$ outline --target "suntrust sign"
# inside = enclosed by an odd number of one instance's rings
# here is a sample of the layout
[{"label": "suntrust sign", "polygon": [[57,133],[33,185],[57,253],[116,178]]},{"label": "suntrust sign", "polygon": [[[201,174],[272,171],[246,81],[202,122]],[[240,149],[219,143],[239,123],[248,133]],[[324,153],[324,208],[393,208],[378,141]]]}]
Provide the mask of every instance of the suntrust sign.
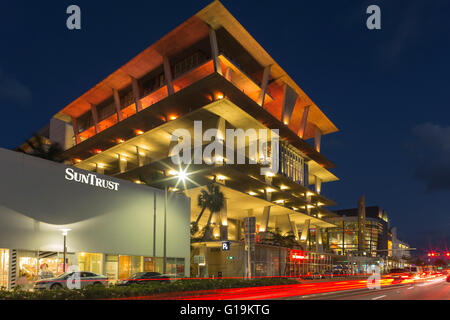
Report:
[{"label": "suntrust sign", "polygon": [[86,184],[111,190],[118,191],[119,183],[100,178],[99,178],[93,173],[86,174],[78,172],[71,168],[67,168],[65,171],[65,179],[69,181],[73,181]]}]

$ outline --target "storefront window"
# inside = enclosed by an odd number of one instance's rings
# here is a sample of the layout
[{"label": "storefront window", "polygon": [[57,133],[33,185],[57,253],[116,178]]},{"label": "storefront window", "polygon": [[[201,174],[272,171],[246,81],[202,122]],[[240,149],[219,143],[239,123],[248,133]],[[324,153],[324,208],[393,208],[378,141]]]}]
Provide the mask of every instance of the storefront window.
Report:
[{"label": "storefront window", "polygon": [[121,256],[123,255],[119,256],[119,280],[121,280],[128,279],[130,275],[130,256]]},{"label": "storefront window", "polygon": [[78,262],[79,270],[82,271],[87,271],[99,274],[103,274],[103,255],[99,253],[88,253],[82,252],[78,254]]},{"label": "storefront window", "polygon": [[167,274],[170,274],[180,276],[184,276],[184,258],[168,258],[167,261]]},{"label": "storefront window", "polygon": [[136,273],[144,271],[143,270],[143,257],[141,256],[131,256],[130,259],[131,264],[130,269],[130,276]]},{"label": "storefront window", "polygon": [[154,259],[151,257],[144,257],[144,272],[153,272],[155,267],[154,264]]},{"label": "storefront window", "polygon": [[119,257],[116,255],[106,255],[105,260],[105,272],[108,279],[113,281],[118,279],[118,265]]},{"label": "storefront window", "polygon": [[[18,261],[19,265],[17,283],[25,289],[31,289],[36,280],[54,277],[62,273],[63,273],[63,253],[53,252],[49,252],[19,251],[18,256]],[[75,255],[72,253],[66,253],[66,271],[69,265],[74,264]]]},{"label": "storefront window", "polygon": [[9,262],[9,250],[7,249],[0,249],[0,288],[7,288],[8,286],[8,282]]}]

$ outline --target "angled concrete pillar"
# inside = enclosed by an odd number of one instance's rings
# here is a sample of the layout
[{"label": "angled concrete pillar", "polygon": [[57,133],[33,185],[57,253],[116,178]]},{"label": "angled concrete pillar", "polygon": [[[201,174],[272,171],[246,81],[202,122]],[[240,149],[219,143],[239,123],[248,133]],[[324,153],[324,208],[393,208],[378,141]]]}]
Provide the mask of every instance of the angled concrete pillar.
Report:
[{"label": "angled concrete pillar", "polygon": [[300,239],[300,241],[307,243],[309,240],[309,235],[310,223],[310,219],[306,219],[304,224],[303,225],[301,234]]},{"label": "angled concrete pillar", "polygon": [[315,127],[315,148],[317,152],[320,152],[321,148],[321,141],[322,133],[320,129],[316,126]]},{"label": "angled concrete pillar", "polygon": [[226,122],[224,118],[223,117],[219,117],[217,124],[217,131],[218,129],[217,135],[217,139],[223,143],[225,142],[226,132]]},{"label": "angled concrete pillar", "polygon": [[81,143],[81,139],[79,135],[79,130],[78,126],[77,119],[72,117],[72,124],[73,126],[75,139],[75,143],[77,144]]},{"label": "angled concrete pillar", "polygon": [[138,81],[136,78],[132,77],[131,78],[132,88],[135,104],[136,108],[136,112],[138,112],[142,110],[142,104],[140,100],[140,95]]},{"label": "angled concrete pillar", "polygon": [[298,94],[287,84],[285,84],[284,87],[282,110],[281,121],[286,125],[288,125],[290,121],[296,102],[298,98]]},{"label": "angled concrete pillar", "polygon": [[260,106],[264,107],[265,97],[269,80],[271,67],[270,65],[266,67],[265,67],[262,79],[261,88],[261,90],[258,97],[257,102]]},{"label": "angled concrete pillar", "polygon": [[270,217],[270,210],[271,206],[265,206],[263,210],[263,213],[260,226],[260,232],[266,232],[268,229]]},{"label": "angled concrete pillar", "polygon": [[100,129],[98,123],[98,116],[96,106],[92,104],[90,104],[91,108],[91,111],[94,123],[95,132],[96,134],[100,132]]},{"label": "angled concrete pillar", "polygon": [[219,57],[219,52],[216,34],[215,30],[213,28],[209,27],[209,36],[210,40],[212,57],[214,66],[214,71],[222,75],[222,71],[220,61],[218,55]]},{"label": "angled concrete pillar", "polygon": [[225,76],[224,76],[228,81],[232,82],[233,72],[233,70],[229,67],[227,67],[225,71]]},{"label": "angled concrete pillar", "polygon": [[292,231],[295,238],[295,240],[299,240],[299,238],[298,229],[296,224],[291,217],[293,215],[288,215],[290,226],[291,224],[291,231]]},{"label": "angled concrete pillar", "polygon": [[172,78],[172,74],[170,64],[169,58],[167,56],[163,56],[163,60],[164,74],[168,92],[168,95],[170,95],[174,94],[174,90]]},{"label": "angled concrete pillar", "polygon": [[112,90],[113,92],[114,101],[117,115],[118,117],[118,121],[122,121],[123,119],[123,117],[121,111],[121,105],[120,98],[118,90],[117,90],[113,88]]},{"label": "angled concrete pillar", "polygon": [[316,176],[314,176],[315,180],[315,190],[317,194],[320,194],[321,192],[321,186],[322,182],[321,179]]},{"label": "angled concrete pillar", "polygon": [[322,239],[321,228],[320,228],[316,226],[316,252],[323,252],[323,243]]},{"label": "angled concrete pillar", "polygon": [[300,127],[298,132],[298,136],[303,139],[304,139],[306,131],[306,127],[307,125],[310,108],[310,106],[306,106],[304,110],[303,109],[303,114],[301,120]]}]

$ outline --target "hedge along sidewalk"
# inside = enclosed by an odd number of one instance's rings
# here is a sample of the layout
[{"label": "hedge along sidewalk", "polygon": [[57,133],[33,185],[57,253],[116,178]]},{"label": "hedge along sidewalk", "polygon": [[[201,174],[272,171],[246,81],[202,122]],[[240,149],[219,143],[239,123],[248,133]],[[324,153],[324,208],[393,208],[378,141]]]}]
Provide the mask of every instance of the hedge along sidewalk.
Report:
[{"label": "hedge along sidewalk", "polygon": [[274,286],[298,284],[298,280],[286,278],[264,278],[262,279],[229,279],[185,280],[181,280],[168,283],[155,283],[127,286],[114,286],[110,287],[94,286],[90,286],[77,290],[62,289],[56,290],[24,291],[18,287],[12,291],[0,290],[0,300],[80,300],[103,299],[140,298],[141,297],[156,297],[160,296],[163,300],[163,294],[181,295],[180,293],[189,294],[210,291],[217,289],[226,289],[265,286]]}]

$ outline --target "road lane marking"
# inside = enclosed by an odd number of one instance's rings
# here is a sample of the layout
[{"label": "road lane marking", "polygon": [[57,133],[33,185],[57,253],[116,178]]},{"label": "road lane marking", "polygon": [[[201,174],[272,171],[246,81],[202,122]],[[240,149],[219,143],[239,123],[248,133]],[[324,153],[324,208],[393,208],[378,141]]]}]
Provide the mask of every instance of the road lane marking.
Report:
[{"label": "road lane marking", "polygon": [[386,297],[386,295],[383,295],[378,297],[372,298],[372,300],[376,300],[380,299],[384,297]]},{"label": "road lane marking", "polygon": [[409,290],[414,289],[414,286],[410,286],[412,287],[406,288]]}]

